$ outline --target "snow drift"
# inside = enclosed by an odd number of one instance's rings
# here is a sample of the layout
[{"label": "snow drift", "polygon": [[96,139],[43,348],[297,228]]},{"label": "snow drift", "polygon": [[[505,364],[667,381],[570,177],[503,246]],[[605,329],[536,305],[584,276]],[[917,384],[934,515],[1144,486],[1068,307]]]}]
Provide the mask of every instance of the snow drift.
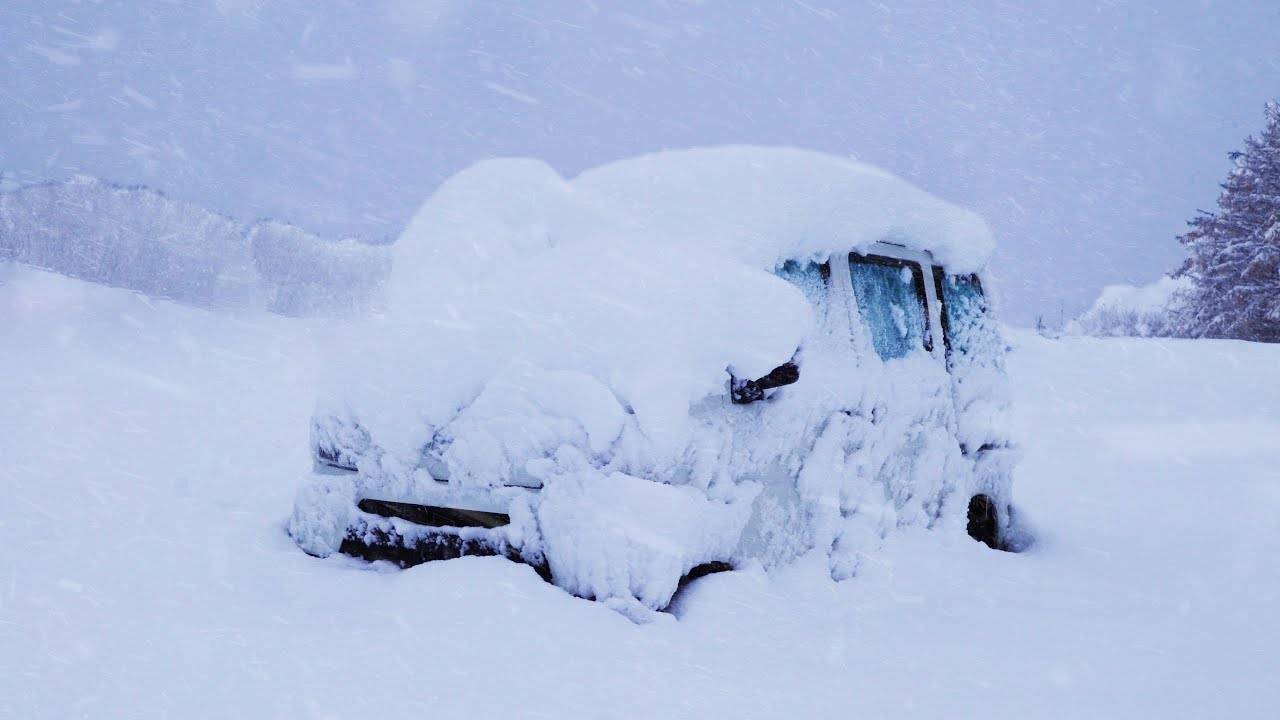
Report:
[{"label": "snow drift", "polygon": [[246,238],[265,298],[265,306],[270,311],[290,316],[341,315],[361,314],[380,307],[382,286],[390,271],[391,258],[388,249],[366,244],[352,238],[336,241],[326,240],[290,224],[274,221],[261,221],[248,228]]},{"label": "snow drift", "polygon": [[262,221],[249,227],[195,205],[176,201],[143,187],[121,187],[82,175],[68,182],[38,184],[0,193],[0,259],[15,260],[75,277],[203,307],[264,309],[287,315],[339,315],[363,312],[380,305],[381,286],[391,267],[388,250],[349,239],[334,243],[282,222]]}]

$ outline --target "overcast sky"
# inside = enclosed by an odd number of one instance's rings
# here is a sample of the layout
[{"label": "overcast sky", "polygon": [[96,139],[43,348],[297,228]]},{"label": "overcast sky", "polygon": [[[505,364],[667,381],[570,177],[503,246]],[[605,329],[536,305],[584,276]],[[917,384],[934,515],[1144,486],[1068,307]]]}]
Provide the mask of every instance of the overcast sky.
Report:
[{"label": "overcast sky", "polygon": [[791,144],[854,157],[886,168],[933,192],[985,215],[1002,245],[994,270],[1008,319],[1022,323],[1082,310],[1105,284],[1151,280],[1181,262],[1176,236],[1197,208],[1211,208],[1231,150],[1260,126],[1264,101],[1280,93],[1280,56],[1275,52],[1280,2],[861,2],[793,1],[537,2],[191,0],[187,2],[7,0],[0,9],[0,168],[24,182],[86,173],[121,182],[146,184],[239,218],[277,217],[325,234],[392,238],[441,180],[478,159],[500,155],[535,155],[569,175],[606,161],[663,148],[732,143]]}]

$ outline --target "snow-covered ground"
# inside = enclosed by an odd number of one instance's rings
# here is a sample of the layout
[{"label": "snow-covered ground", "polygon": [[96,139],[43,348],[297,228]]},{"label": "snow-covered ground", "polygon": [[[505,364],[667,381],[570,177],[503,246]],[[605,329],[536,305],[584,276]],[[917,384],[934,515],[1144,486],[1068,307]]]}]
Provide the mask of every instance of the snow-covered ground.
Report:
[{"label": "snow-covered ground", "polygon": [[847,582],[831,583],[824,567],[795,566],[771,576],[753,569],[705,578],[678,598],[672,617],[646,627],[543,582],[529,568],[493,558],[470,558],[386,573],[343,558],[318,560],[302,554],[284,532],[298,479],[308,466],[307,429],[324,352],[343,337],[326,321],[200,310],[33,270],[0,265],[0,488],[0,718],[389,717],[409,713],[461,717],[1276,717],[1280,710],[1280,347],[1233,342],[1073,338],[1052,341],[1015,331],[1009,365],[1026,459],[1018,468],[1014,494],[1039,541],[1023,555],[993,552],[967,538],[919,530],[898,534]]}]

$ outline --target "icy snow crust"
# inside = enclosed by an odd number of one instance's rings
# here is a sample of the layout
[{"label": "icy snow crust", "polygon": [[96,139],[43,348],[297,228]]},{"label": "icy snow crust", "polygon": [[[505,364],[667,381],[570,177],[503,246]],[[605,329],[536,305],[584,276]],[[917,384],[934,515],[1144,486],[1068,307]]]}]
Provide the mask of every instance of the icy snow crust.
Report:
[{"label": "icy snow crust", "polygon": [[[786,260],[826,259],[884,241],[930,253],[951,272],[977,272],[993,246],[983,221],[866,165],[801,150],[735,147],[661,153],[604,166],[567,181],[539,160],[485,161],[453,177],[423,206],[396,245],[387,313],[342,333],[343,357],[314,420],[313,445],[359,472],[315,474],[299,493],[290,533],[311,554],[331,555],[360,513],[354,503],[364,497],[500,510],[513,516],[505,540],[528,557],[546,558],[556,583],[578,595],[603,600],[637,618],[668,603],[682,575],[703,562],[757,560],[771,568],[816,551],[836,579],[855,573],[860,555],[900,527],[925,526],[963,533],[965,503],[978,490],[1007,501],[1012,452],[1002,418],[1007,407],[998,337],[988,318],[969,330],[979,339],[946,370],[941,346],[884,363],[876,355],[846,280],[833,271],[831,292],[811,299],[773,273]],[[729,403],[728,380],[761,376],[795,356],[801,380],[750,406]],[[992,451],[964,455],[961,441]]]}]

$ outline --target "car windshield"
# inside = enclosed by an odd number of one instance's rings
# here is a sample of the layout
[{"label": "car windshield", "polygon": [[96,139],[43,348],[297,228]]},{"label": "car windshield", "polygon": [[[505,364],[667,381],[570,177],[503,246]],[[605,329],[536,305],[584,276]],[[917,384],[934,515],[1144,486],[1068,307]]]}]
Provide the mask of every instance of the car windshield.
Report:
[{"label": "car windshield", "polygon": [[928,330],[922,270],[917,263],[879,256],[865,256],[851,253],[849,258],[850,276],[860,312],[870,332],[874,346],[879,356],[885,360],[904,357],[917,348],[932,349]]}]

